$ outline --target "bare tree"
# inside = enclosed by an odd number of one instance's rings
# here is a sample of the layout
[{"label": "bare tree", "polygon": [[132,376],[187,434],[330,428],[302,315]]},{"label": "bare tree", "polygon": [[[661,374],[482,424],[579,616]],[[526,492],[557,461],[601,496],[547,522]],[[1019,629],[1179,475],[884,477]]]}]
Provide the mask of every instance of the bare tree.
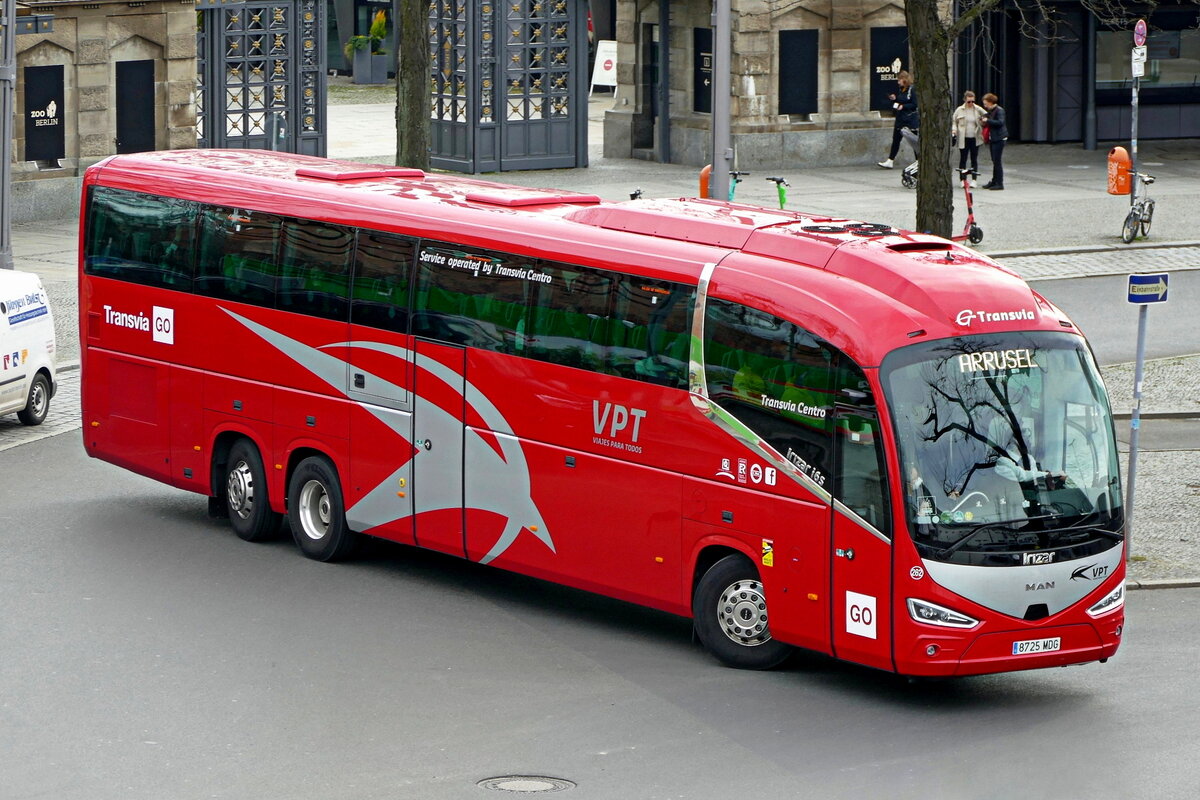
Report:
[{"label": "bare tree", "polygon": [[954,7],[953,3],[944,5],[935,0],[906,0],[905,9],[914,72],[920,99],[921,136],[918,144],[921,173],[917,188],[916,229],[945,237],[952,235],[953,217],[953,180],[949,166],[951,153],[950,122],[953,110],[950,83],[950,55],[954,43],[983,13],[996,7],[1001,0],[979,0],[965,10],[955,19],[945,20],[938,11]]},{"label": "bare tree", "polygon": [[429,7],[425,0],[405,0],[399,3],[399,57],[397,73],[396,129],[397,137],[396,165],[428,170],[430,165],[429,149],[430,145],[429,85],[430,78],[427,27]]},{"label": "bare tree", "polygon": [[[971,28],[985,13],[1001,7],[1001,0],[905,0],[905,11],[914,80],[918,92],[921,136],[918,145],[918,156],[921,167],[917,192],[916,229],[945,237],[952,235],[954,187],[950,165],[951,147],[950,131],[953,106],[950,83],[950,58],[956,44],[965,34],[974,33],[976,44],[986,44],[988,32]],[[1057,39],[1058,16],[1052,0],[1018,0],[1005,11],[1016,16],[1023,34],[1036,40]],[[1082,6],[1103,24],[1129,27],[1133,23],[1124,0],[1081,0]],[[769,0],[769,14],[782,14],[802,5],[802,0]]]}]

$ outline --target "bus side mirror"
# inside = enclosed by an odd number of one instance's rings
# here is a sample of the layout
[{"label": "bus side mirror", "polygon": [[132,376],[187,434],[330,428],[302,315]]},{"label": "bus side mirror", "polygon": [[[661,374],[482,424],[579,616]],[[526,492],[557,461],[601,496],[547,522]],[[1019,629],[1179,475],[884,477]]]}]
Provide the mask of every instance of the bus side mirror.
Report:
[{"label": "bus side mirror", "polygon": [[873,405],[872,394],[860,390],[849,388],[842,388],[839,393],[841,402],[849,405],[858,407],[870,405]]}]

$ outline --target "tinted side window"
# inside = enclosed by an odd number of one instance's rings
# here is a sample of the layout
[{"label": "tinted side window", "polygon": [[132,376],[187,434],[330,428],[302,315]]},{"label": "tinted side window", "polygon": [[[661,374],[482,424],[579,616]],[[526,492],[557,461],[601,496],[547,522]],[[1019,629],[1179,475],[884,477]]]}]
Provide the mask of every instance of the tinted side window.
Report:
[{"label": "tinted side window", "polygon": [[195,291],[201,294],[269,307],[274,307],[277,272],[277,257],[282,219],[278,216],[247,210],[224,207],[204,208],[200,222],[201,229]]},{"label": "tinted side window", "polygon": [[414,248],[413,240],[388,234],[364,231],[358,237],[351,305],[351,323],[402,333],[408,333],[408,311],[410,279]]},{"label": "tinted side window", "polygon": [[534,291],[533,308],[528,331],[530,335],[527,351],[530,356],[549,362],[596,371],[605,371],[608,350],[607,341],[613,314],[612,308],[614,277],[610,273],[562,264],[543,262],[543,272],[552,276],[552,281],[537,286]]},{"label": "tinted side window", "polygon": [[767,313],[714,298],[707,304],[705,326],[705,375],[710,397],[724,407],[823,488],[831,491],[831,435],[834,416],[833,373],[836,352],[824,342],[797,325]]},{"label": "tinted side window", "polygon": [[85,271],[90,274],[114,278],[137,283],[191,292],[197,203],[103,187],[91,189],[88,211],[88,228],[85,246]]},{"label": "tinted side window", "polygon": [[519,355],[526,351],[529,284],[550,279],[539,270],[535,261],[437,243],[422,244],[418,258],[417,294],[412,322],[412,334],[462,345]]},{"label": "tinted side window", "polygon": [[290,219],[285,221],[282,228],[277,297],[276,301],[278,309],[346,322],[348,309],[350,255],[353,242],[351,229],[320,222]]},{"label": "tinted side window", "polygon": [[884,533],[889,531],[888,507],[886,503],[884,453],[877,409],[869,382],[861,370],[843,355],[839,360],[840,366],[836,373],[833,388],[838,399],[835,431],[838,451],[838,465],[834,493],[844,504],[865,520]]},{"label": "tinted side window", "polygon": [[695,294],[693,287],[634,276],[622,275],[616,277],[614,292],[615,317],[608,331],[609,371],[643,381],[683,388],[687,386],[691,315]]}]

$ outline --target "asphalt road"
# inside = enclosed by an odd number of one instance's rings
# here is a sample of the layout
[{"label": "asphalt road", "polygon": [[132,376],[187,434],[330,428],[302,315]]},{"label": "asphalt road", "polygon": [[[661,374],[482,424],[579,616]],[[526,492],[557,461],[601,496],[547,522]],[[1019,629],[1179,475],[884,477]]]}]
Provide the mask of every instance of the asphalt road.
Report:
[{"label": "asphalt road", "polygon": [[[1128,279],[1126,275],[1107,276],[1037,281],[1031,281],[1031,286],[1065,311],[1087,336],[1101,366],[1135,361],[1139,308],[1126,301]],[[1200,353],[1200,337],[1197,333],[1196,314],[1200,304],[1200,271],[1192,270],[1174,273],[1170,279],[1169,301],[1151,305],[1147,312],[1146,359]]]},{"label": "asphalt road", "polygon": [[476,786],[484,778],[517,774],[553,776],[576,783],[563,798],[1065,798],[1194,798],[1200,767],[1195,757],[1198,639],[1193,634],[1200,589],[1131,592],[1127,642],[1109,664],[911,685],[894,677],[812,656],[798,656],[782,670],[760,674],[722,668],[691,641],[688,621],[419,551],[378,543],[352,564],[325,565],[300,558],[289,542],[249,545],[205,515],[205,500],[85,458],[77,434],[55,436],[0,452],[5,518],[1,556],[5,612],[0,621],[0,792],[6,799],[111,800],[218,798],[481,798],[507,796]]}]

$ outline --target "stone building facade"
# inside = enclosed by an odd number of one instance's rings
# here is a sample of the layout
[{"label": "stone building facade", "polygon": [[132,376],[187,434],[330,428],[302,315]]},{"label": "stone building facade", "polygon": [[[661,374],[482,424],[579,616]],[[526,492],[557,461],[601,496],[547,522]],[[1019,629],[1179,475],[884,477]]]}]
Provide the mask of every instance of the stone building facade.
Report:
[{"label": "stone building facade", "polygon": [[[22,210],[21,196],[35,203],[34,188],[20,185],[80,176],[85,168],[114,153],[139,150],[195,147],[196,11],[187,0],[90,0],[86,2],[49,1],[30,5],[35,12],[54,14],[53,31],[17,37],[15,119],[13,150],[14,209]],[[54,127],[60,128],[61,145],[53,139]]]},{"label": "stone building facade", "polygon": [[[861,164],[884,155],[893,120],[886,94],[894,88],[894,71],[909,64],[902,0],[732,0],[732,73],[731,128],[738,166],[749,169],[778,163]],[[665,16],[658,0],[617,0],[618,83],[615,108],[605,114],[605,157],[639,157],[692,165],[709,163],[711,150],[711,102],[705,95],[706,60],[711,52],[711,0],[671,2]]]}]

